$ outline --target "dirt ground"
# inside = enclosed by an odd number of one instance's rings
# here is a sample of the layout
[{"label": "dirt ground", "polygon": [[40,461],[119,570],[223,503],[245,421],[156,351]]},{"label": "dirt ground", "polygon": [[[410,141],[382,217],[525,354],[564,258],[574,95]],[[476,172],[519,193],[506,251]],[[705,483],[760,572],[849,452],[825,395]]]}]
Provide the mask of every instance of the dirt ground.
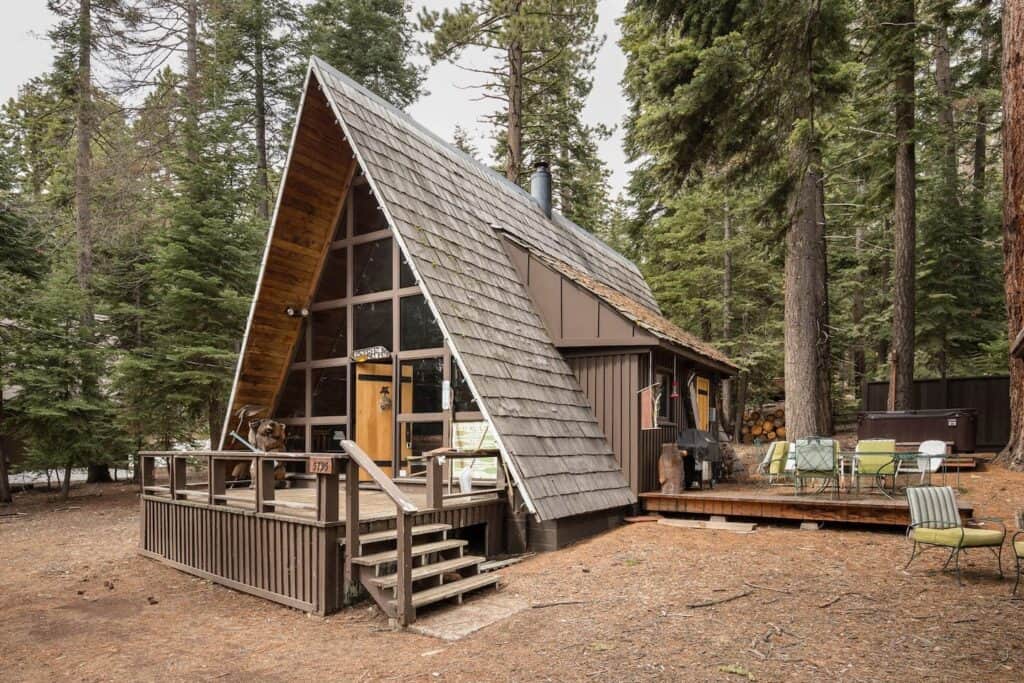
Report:
[{"label": "dirt ground", "polygon": [[[42,493],[20,495],[15,516],[0,516],[0,670],[4,681],[74,680],[342,680],[460,681],[807,680],[1022,680],[1024,655],[1020,634],[1024,601],[1010,599],[1012,559],[1004,555],[1008,579],[998,580],[994,558],[979,551],[968,556],[964,587],[939,570],[943,559],[936,550],[902,571],[910,548],[902,534],[850,529],[802,531],[791,525],[762,526],[753,534],[675,528],[653,523],[627,525],[564,550],[537,556],[502,571],[506,590],[535,606],[455,643],[390,630],[369,603],[326,618],[313,617],[199,580],[136,555],[138,525],[136,493],[125,485],[78,487],[67,504]],[[961,479],[979,515],[1003,517],[1012,528],[1015,510],[1024,507],[1024,475],[992,468]],[[707,607],[693,604],[732,598]]]}]

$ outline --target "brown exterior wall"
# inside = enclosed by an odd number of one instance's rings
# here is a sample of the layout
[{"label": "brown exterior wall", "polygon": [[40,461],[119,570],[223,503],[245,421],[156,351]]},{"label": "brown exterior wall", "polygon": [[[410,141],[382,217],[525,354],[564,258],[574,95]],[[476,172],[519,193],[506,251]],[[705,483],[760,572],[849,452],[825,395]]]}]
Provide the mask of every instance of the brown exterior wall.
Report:
[{"label": "brown exterior wall", "polygon": [[535,552],[543,552],[561,549],[575,542],[615,528],[622,523],[626,509],[600,511],[592,513],[541,522],[529,521],[528,526],[528,549]]},{"label": "brown exterior wall", "polygon": [[639,389],[641,359],[642,353],[596,353],[592,355],[569,356],[567,361],[591,403],[600,427],[614,453],[616,460],[634,493],[639,493],[640,474],[637,467],[639,439],[639,401],[637,393]]},{"label": "brown exterior wall", "polygon": [[618,346],[650,346],[659,344],[657,339],[605,303],[593,293],[570,280],[530,254],[528,250],[506,238],[503,245],[529,292],[553,342],[557,347]]}]

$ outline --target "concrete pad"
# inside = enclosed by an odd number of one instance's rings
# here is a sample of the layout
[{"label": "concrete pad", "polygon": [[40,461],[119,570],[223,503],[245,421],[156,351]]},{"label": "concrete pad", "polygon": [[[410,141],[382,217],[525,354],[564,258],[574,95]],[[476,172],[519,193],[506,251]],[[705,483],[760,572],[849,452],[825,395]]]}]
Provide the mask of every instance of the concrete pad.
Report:
[{"label": "concrete pad", "polygon": [[757,527],[756,523],[712,521],[686,519],[664,518],[659,520],[659,524],[676,527],[694,529],[701,529],[722,530],[737,533],[753,533]]},{"label": "concrete pad", "polygon": [[452,605],[427,611],[408,627],[408,631],[449,641],[457,641],[479,630],[509,617],[529,607],[528,603],[516,596],[488,591],[488,594],[467,598],[462,605]]}]

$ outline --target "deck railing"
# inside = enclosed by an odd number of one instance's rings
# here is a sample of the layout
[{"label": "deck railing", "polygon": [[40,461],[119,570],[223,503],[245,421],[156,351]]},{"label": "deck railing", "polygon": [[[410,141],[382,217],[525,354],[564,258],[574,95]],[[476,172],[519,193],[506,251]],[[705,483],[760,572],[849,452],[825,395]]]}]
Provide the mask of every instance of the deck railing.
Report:
[{"label": "deck railing", "polygon": [[[396,552],[396,589],[394,602],[384,601],[380,607],[402,626],[416,618],[412,604],[413,516],[444,509],[445,502],[502,492],[506,481],[499,463],[494,487],[443,493],[443,457],[496,457],[496,453],[463,453],[439,448],[420,457],[426,462],[426,507],[422,512],[357,443],[345,440],[342,452],[301,454],[234,451],[139,451],[143,507],[142,552],[243,590],[324,615],[355,599],[367,587],[354,560],[360,556],[360,487],[369,487],[386,495],[395,507]],[[277,463],[304,463],[307,472],[316,477],[316,503],[277,499],[274,472]],[[187,481],[188,465],[198,460],[207,464],[205,491]],[[344,548],[339,567],[340,499],[340,475],[344,473]],[[245,459],[251,461],[249,480],[231,481],[231,469]],[[168,484],[158,484],[155,477],[157,459],[168,463]],[[244,496],[229,493],[233,484],[253,493],[251,505]],[[370,481],[360,481],[360,471],[366,472]]]}]

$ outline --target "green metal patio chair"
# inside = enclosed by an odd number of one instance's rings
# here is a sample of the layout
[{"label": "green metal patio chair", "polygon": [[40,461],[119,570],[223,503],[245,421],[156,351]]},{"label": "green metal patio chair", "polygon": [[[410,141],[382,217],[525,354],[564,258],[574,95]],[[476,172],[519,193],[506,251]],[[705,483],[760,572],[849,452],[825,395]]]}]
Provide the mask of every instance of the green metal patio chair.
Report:
[{"label": "green metal patio chair", "polygon": [[1017,525],[1019,530],[1015,533],[1011,539],[1011,548],[1014,553],[1016,564],[1016,577],[1013,589],[1011,595],[1016,595],[1022,572],[1022,561],[1024,561],[1024,511],[1018,511],[1017,516]]},{"label": "green metal patio chair", "polygon": [[[1000,520],[988,518],[969,520],[965,525],[961,520],[953,488],[947,487],[917,486],[906,489],[911,518],[907,533],[914,543],[911,556],[904,568],[906,570],[917,556],[927,547],[941,547],[950,549],[950,553],[943,566],[945,570],[954,561],[958,584],[962,585],[959,558],[968,548],[989,548],[997,558],[1000,577],[1002,577],[1001,552],[1007,530]],[[985,528],[982,524],[998,524],[1000,528]]]},{"label": "green metal patio chair", "polygon": [[884,495],[892,497],[885,487],[885,477],[892,477],[894,491],[895,489],[897,469],[897,461],[895,455],[896,439],[872,439],[859,441],[855,449],[855,474],[858,491],[861,477],[868,476],[875,478],[876,486]]},{"label": "green metal patio chair", "polygon": [[767,484],[771,486],[779,483],[781,479],[787,477],[786,465],[789,452],[789,443],[785,441],[777,441],[770,444],[759,468],[759,473],[767,477]]},{"label": "green metal patio chair", "polygon": [[793,444],[795,468],[794,476],[797,496],[803,492],[805,483],[808,479],[819,479],[823,480],[822,486],[814,492],[819,494],[832,486],[833,497],[838,494],[839,486],[838,451],[838,442],[830,438],[809,437],[804,439],[799,439]]}]

